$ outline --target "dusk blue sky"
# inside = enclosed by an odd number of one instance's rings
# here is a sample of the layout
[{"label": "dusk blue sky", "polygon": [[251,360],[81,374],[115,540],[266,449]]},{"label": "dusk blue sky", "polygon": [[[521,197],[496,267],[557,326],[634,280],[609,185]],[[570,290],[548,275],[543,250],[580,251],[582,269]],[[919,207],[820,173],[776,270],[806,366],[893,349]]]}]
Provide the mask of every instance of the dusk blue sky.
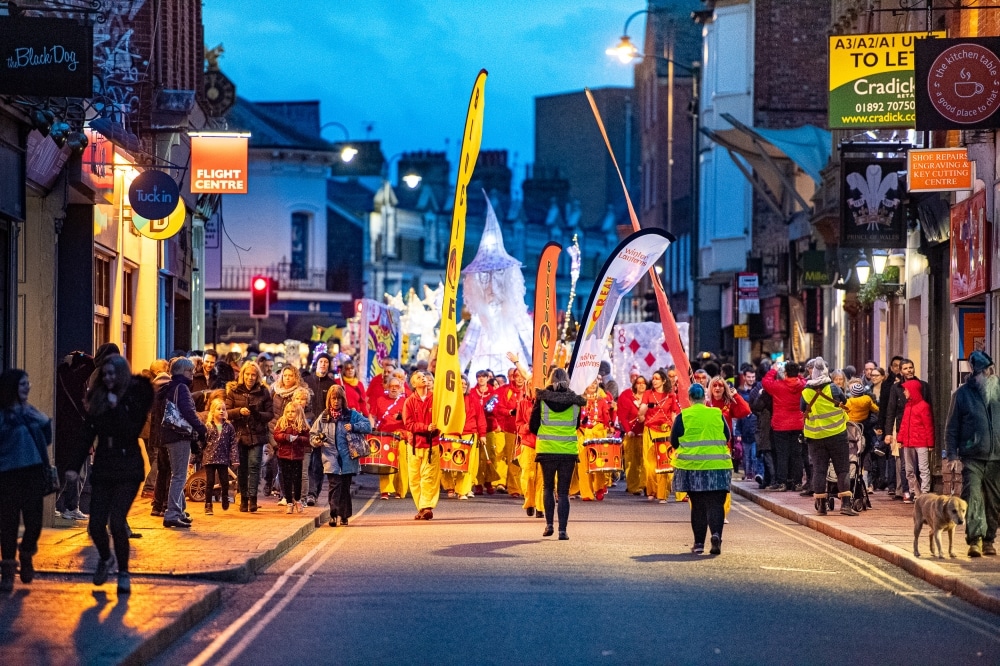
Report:
[{"label": "dusk blue sky", "polygon": [[[323,122],[338,121],[348,128],[351,138],[366,138],[365,125],[372,124],[371,138],[381,140],[386,158],[405,150],[446,149],[454,165],[470,92],[479,68],[488,69],[483,149],[507,149],[517,161],[516,181],[523,179],[524,165],[533,161],[534,97],[592,87],[633,85],[632,69],[608,57],[603,51],[618,40],[628,14],[645,6],[644,2],[611,2],[595,0],[495,0],[487,3],[464,0],[354,0],[288,0],[278,3],[255,0],[205,0],[203,19],[207,46],[225,45],[220,67],[236,85],[238,94],[252,101],[320,100]],[[646,16],[638,16],[628,28],[635,41],[641,46]],[[322,134],[330,141],[342,141],[343,133],[332,126]]]}]

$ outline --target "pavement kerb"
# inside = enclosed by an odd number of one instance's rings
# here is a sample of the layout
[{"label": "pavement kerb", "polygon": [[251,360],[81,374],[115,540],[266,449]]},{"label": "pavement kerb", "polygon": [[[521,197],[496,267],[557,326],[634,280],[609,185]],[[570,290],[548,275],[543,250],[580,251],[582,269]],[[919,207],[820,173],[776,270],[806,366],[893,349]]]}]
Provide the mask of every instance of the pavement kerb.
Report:
[{"label": "pavement kerb", "polygon": [[124,666],[138,666],[149,663],[154,660],[157,656],[218,608],[222,600],[222,591],[221,587],[217,587],[208,594],[190,606],[182,613],[152,636],[143,641],[128,655],[119,663]]},{"label": "pavement kerb", "polygon": [[750,489],[733,484],[731,488],[732,492],[753,502],[773,513],[880,558],[935,586],[981,608],[996,613],[1000,613],[1000,597],[985,591],[989,587],[979,579],[951,574],[932,562],[916,558],[911,553],[864,533],[829,522],[776,503]]}]

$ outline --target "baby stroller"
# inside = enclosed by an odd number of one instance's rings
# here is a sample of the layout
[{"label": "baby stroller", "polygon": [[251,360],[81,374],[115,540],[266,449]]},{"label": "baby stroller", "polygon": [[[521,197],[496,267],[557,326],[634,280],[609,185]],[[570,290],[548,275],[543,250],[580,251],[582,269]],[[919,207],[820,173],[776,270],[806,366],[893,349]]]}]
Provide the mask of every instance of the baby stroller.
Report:
[{"label": "baby stroller", "polygon": [[[849,485],[852,495],[852,508],[858,512],[872,508],[863,474],[864,464],[869,452],[865,438],[862,424],[849,421],[847,425],[847,430],[849,449],[849,470],[848,475]],[[832,462],[828,465],[827,476],[827,486],[829,510],[834,510],[837,493],[837,478]]]},{"label": "baby stroller", "polygon": [[[201,503],[205,503],[208,493],[206,473],[204,466],[194,472],[189,465],[189,474],[185,486],[185,494],[187,499],[192,502]],[[236,488],[237,475],[233,471],[230,466],[227,471],[230,480],[229,487],[231,496]],[[217,481],[212,490],[213,497],[220,499],[219,495],[221,488]],[[233,497],[230,497],[230,501],[233,502]]]}]

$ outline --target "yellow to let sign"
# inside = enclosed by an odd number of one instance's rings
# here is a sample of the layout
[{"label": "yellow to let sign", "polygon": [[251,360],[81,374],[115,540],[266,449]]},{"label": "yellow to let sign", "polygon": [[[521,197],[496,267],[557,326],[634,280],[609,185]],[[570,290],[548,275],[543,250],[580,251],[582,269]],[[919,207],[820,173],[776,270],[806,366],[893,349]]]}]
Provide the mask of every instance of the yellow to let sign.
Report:
[{"label": "yellow to let sign", "polygon": [[734,338],[739,339],[744,339],[749,338],[749,324],[734,324]]},{"label": "yellow to let sign", "polygon": [[966,147],[953,149],[916,149],[908,151],[907,168],[908,173],[907,182],[909,192],[926,192],[972,190],[975,182],[975,162],[969,159]]}]

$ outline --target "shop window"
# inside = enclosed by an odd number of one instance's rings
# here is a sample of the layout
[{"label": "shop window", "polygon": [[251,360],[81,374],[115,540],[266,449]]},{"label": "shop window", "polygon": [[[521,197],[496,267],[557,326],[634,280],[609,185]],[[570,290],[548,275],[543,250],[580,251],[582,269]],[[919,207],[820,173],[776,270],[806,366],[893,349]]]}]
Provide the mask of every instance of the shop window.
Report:
[{"label": "shop window", "polygon": [[132,356],[133,322],[136,294],[135,290],[137,275],[134,265],[126,265],[122,274],[122,354],[131,364]]},{"label": "shop window", "polygon": [[101,345],[110,342],[110,328],[112,281],[112,258],[97,252],[94,263],[94,343],[95,349]]}]

